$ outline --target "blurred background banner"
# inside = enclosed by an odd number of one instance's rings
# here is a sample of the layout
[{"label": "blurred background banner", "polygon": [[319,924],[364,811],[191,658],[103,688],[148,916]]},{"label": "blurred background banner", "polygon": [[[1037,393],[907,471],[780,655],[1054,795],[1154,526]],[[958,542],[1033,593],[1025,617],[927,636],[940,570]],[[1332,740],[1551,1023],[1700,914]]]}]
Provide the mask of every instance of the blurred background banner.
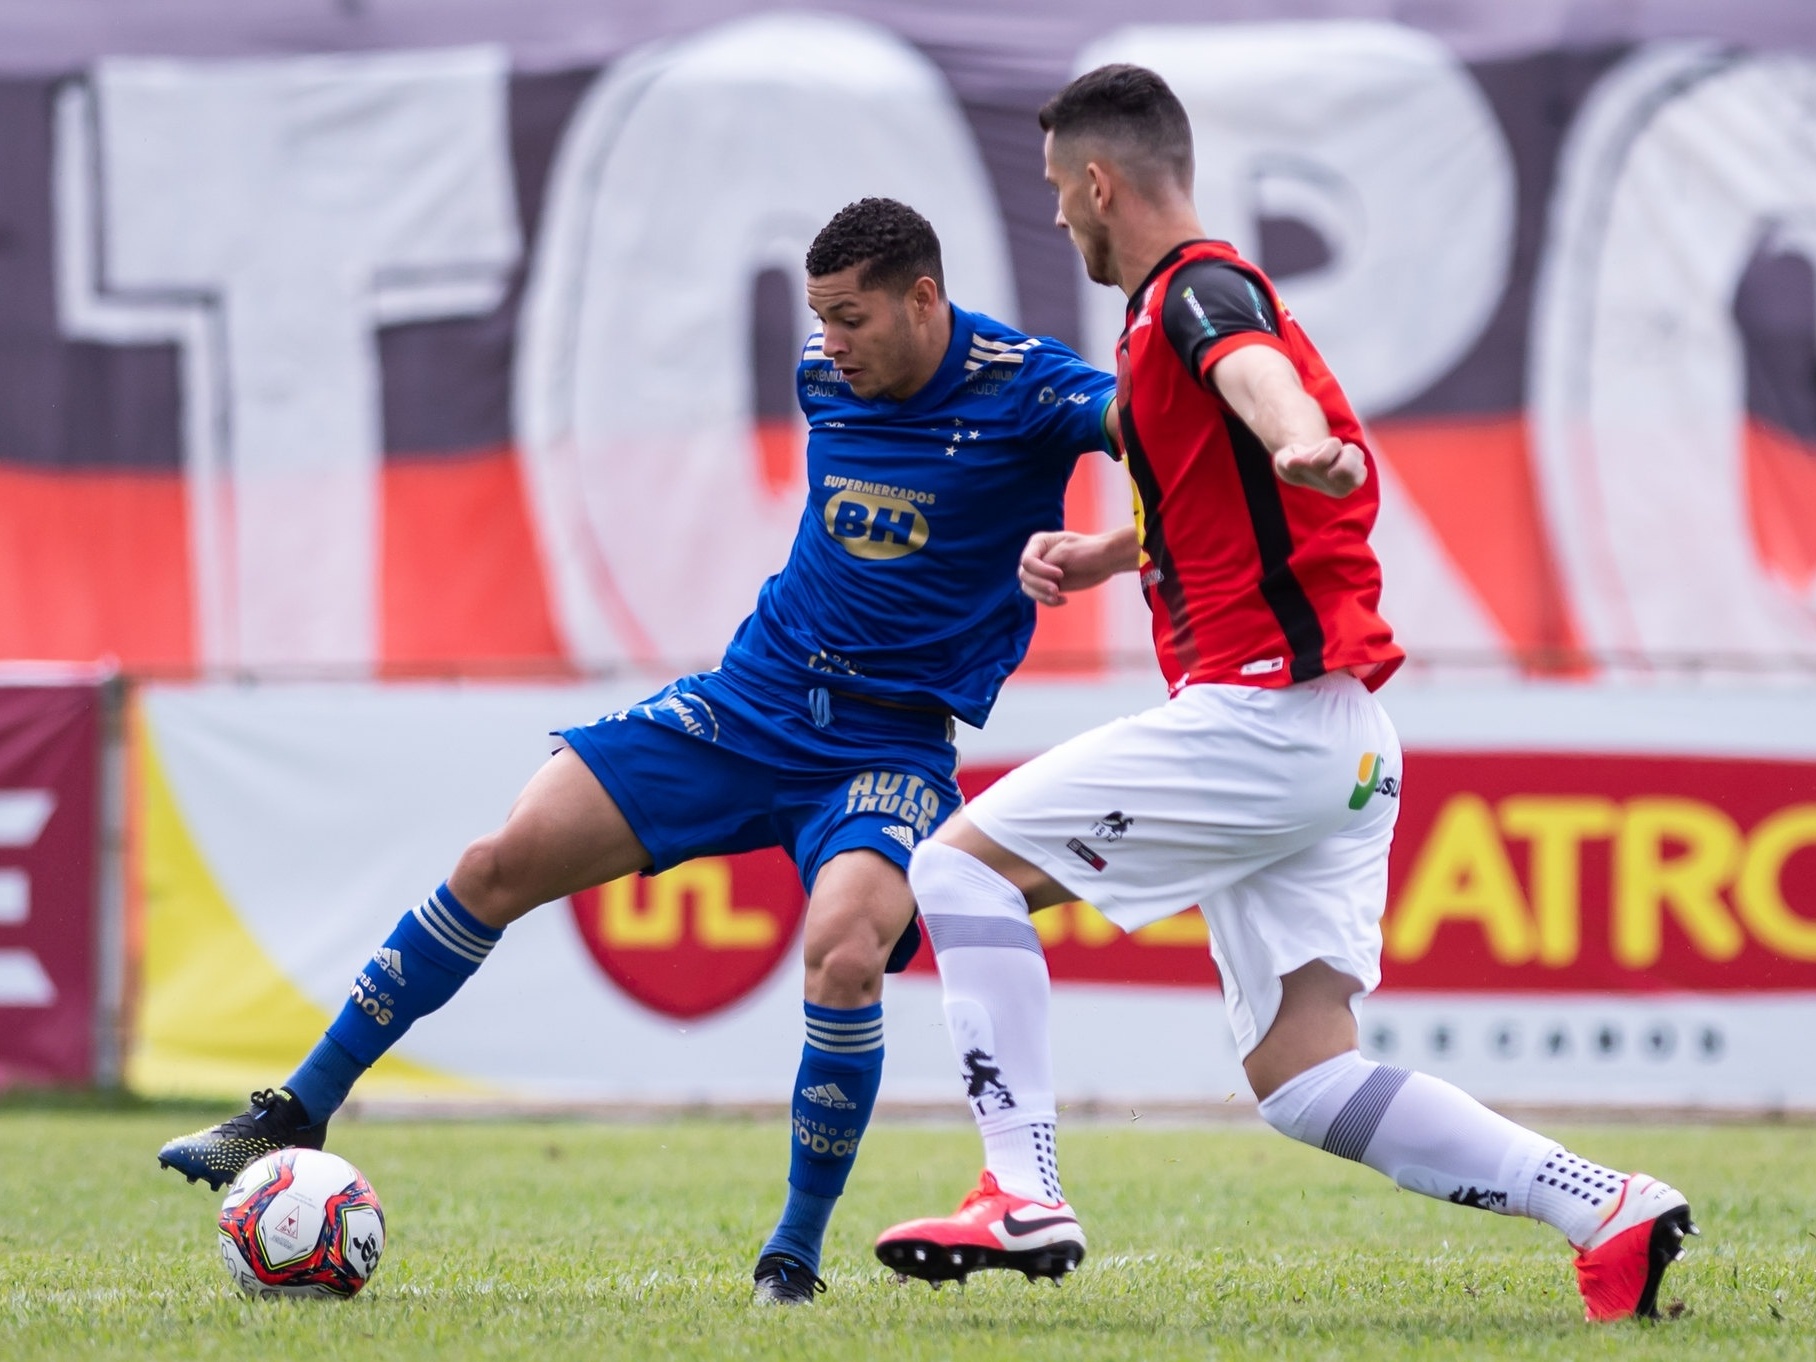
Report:
[{"label": "blurred background banner", "polygon": [[[1384,694],[1410,752],[1379,995],[1364,1010],[1364,1044],[1505,1100],[1816,1107],[1816,784],[1816,8],[1796,0],[1676,4],[1389,0],[851,0],[807,10],[725,0],[670,6],[587,0],[0,1],[0,658],[115,662],[134,684],[125,781],[95,781],[97,730],[68,694],[1,689],[0,878],[0,1080],[113,1072],[94,1015],[128,983],[127,1080],[140,1092],[232,1095],[279,1080],[326,1023],[372,944],[502,815],[559,728],[642,698],[679,672],[709,665],[787,550],[806,492],[793,369],[807,333],[801,257],[830,214],[866,193],[906,198],[938,228],[953,298],[1109,363],[1123,300],[1086,282],[1043,182],[1037,108],[1072,75],[1104,61],[1143,61],[1167,75],[1194,121],[1203,220],[1268,269],[1355,399],[1380,460],[1385,605],[1412,663]],[[450,1008],[418,1027],[360,1091],[376,1098],[774,1101],[799,1027],[801,886],[782,857],[706,860],[531,914]],[[1195,913],[1122,937],[1083,904],[1040,915],[1055,980],[1059,1080],[1071,1097],[1211,1100],[1244,1092]],[[969,791],[1062,738],[1158,699],[1145,606],[1127,581],[1042,613],[1029,661],[988,730],[961,738]],[[889,987],[890,1098],[941,1102],[953,1094],[936,984],[925,958]],[[1124,524],[1131,500],[1121,466],[1087,457],[1067,497],[1075,529]],[[127,873],[95,789],[126,805]]]},{"label": "blurred background banner", "polygon": [[95,1076],[101,990],[98,910],[100,879],[103,689],[98,677],[67,674],[18,679],[0,671],[0,1090],[17,1083],[80,1082]]},{"label": "blurred background banner", "polygon": [[[1363,1012],[1367,1048],[1455,1077],[1484,1098],[1816,1109],[1816,914],[1816,715],[1796,692],[1413,684],[1388,691],[1409,752],[1386,933],[1386,986]],[[139,1092],[227,1095],[280,1080],[340,1005],[350,978],[390,921],[434,886],[468,840],[494,826],[549,748],[545,733],[643,698],[632,686],[311,685],[154,685],[142,691],[133,736],[133,884],[146,945],[127,1077]],[[411,1031],[363,1095],[645,1101],[771,1101],[792,1070],[786,1039],[799,1029],[801,886],[781,853],[700,860],[653,878],[624,880],[524,918],[455,1001]],[[1058,1082],[1068,1099],[1216,1101],[1246,1090],[1220,1010],[1203,921],[1194,910],[1126,937],[1086,905],[1070,904],[1036,915],[1054,978]],[[1012,682],[990,730],[963,733],[961,781],[973,794],[1018,762],[1088,726],[1155,701],[1157,680],[1116,683]],[[928,953],[887,987],[888,1098],[936,1102],[953,1094],[937,981]],[[1681,721],[1712,703],[1718,718],[1686,733]]]},{"label": "blurred background banner", "polygon": [[[221,5],[76,0],[0,13],[0,656],[119,659],[134,672],[265,676],[572,675],[707,664],[787,547],[804,489],[791,370],[809,322],[801,297],[801,254],[835,208],[867,192],[906,197],[941,231],[953,297],[1108,361],[1121,298],[1085,282],[1042,182],[1036,109],[1070,74],[1104,60],[1143,60],[1174,82],[1194,119],[1206,226],[1260,259],[1346,382],[1381,454],[1386,610],[1421,665],[1494,674],[1717,670],[1811,676],[1816,653],[1816,11],[1790,0],[1734,4],[1690,21],[1673,6],[1293,3],[1270,7],[1285,22],[1235,23],[1254,7],[1166,3],[853,4],[811,13],[716,0],[687,8],[542,2]],[[1111,590],[1044,617],[1033,664],[1089,675],[1146,656],[1138,593]],[[1069,512],[1079,527],[1119,524],[1130,500],[1121,468],[1097,458],[1080,465]]]}]

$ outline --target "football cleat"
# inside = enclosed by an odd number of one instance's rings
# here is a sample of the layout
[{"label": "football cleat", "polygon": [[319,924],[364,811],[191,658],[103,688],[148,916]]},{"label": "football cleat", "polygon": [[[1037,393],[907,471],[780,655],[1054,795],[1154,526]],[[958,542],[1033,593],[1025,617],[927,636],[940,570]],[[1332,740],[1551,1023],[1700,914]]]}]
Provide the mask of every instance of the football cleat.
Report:
[{"label": "football cleat", "polygon": [[1656,1297],[1666,1268],[1682,1255],[1685,1236],[1697,1233],[1686,1198],[1670,1186],[1641,1173],[1628,1176],[1617,1199],[1596,1230],[1578,1249],[1575,1265],[1588,1322],[1605,1322],[1629,1318],[1658,1319]]},{"label": "football cleat", "polygon": [[758,1303],[789,1306],[810,1304],[816,1294],[823,1294],[827,1289],[825,1282],[795,1259],[780,1253],[768,1253],[760,1258],[754,1270],[754,1298]]},{"label": "football cleat", "polygon": [[989,1267],[1023,1272],[1031,1281],[1045,1277],[1056,1282],[1076,1268],[1085,1255],[1086,1238],[1071,1208],[1064,1202],[1046,1203],[1005,1193],[987,1170],[953,1216],[908,1221],[886,1230],[874,1246],[878,1259],[902,1278],[915,1277],[938,1285],[950,1279],[962,1283],[971,1272]]},{"label": "football cleat", "polygon": [[158,1151],[159,1166],[179,1171],[192,1183],[204,1179],[215,1191],[234,1180],[245,1167],[260,1157],[285,1148],[323,1149],[327,1123],[305,1124],[306,1114],[299,1100],[286,1088],[252,1093],[247,1111],[225,1122],[169,1141]]}]

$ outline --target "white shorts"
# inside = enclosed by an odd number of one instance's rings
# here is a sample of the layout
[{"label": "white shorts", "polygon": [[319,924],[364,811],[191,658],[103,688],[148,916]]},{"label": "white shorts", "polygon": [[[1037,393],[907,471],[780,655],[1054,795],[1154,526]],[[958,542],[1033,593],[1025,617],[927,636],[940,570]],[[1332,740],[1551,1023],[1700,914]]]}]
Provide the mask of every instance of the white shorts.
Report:
[{"label": "white shorts", "polygon": [[1359,680],[1343,672],[1282,689],[1196,684],[1155,709],[1093,729],[1014,770],[965,807],[966,816],[986,836],[1031,863],[1129,932],[1195,904],[1203,911],[1240,1055],[1246,1056],[1266,1034],[1280,1007],[1282,975],[1320,959],[1372,990],[1379,984],[1388,854],[1399,804],[1403,756],[1390,720]]}]

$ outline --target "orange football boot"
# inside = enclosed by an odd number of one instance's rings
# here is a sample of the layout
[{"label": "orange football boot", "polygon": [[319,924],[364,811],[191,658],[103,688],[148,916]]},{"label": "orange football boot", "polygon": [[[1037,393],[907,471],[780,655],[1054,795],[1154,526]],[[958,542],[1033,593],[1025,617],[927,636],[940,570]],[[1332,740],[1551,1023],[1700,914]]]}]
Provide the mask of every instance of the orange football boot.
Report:
[{"label": "orange football boot", "polygon": [[1049,1204],[1004,1192],[987,1170],[951,1217],[918,1219],[891,1227],[881,1235],[874,1249],[879,1260],[902,1277],[916,1277],[938,1286],[949,1279],[963,1282],[970,1272],[989,1267],[1021,1271],[1031,1280],[1045,1277],[1057,1281],[1076,1268],[1085,1255],[1086,1238],[1071,1208],[1063,1201]]},{"label": "orange football boot", "polygon": [[1630,1174],[1603,1221],[1584,1243],[1575,1245],[1578,1282],[1588,1322],[1605,1322],[1631,1318],[1658,1319],[1656,1297],[1666,1268],[1682,1255],[1685,1236],[1697,1233],[1686,1198],[1671,1187],[1645,1174]]}]

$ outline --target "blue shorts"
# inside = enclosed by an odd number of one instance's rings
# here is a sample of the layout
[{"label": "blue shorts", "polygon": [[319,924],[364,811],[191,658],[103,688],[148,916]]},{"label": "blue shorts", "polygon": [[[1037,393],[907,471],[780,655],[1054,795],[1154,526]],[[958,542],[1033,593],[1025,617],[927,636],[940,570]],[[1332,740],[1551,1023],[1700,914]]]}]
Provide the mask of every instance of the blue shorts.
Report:
[{"label": "blue shorts", "polygon": [[905,870],[913,847],[933,832],[960,804],[950,718],[937,712],[889,708],[835,693],[781,690],[723,668],[682,678],[645,701],[586,726],[567,729],[558,735],[582,758],[609,793],[652,858],[651,875],[700,856],[735,854],[779,845],[791,856],[810,895],[821,866],[841,852],[869,848]]}]

